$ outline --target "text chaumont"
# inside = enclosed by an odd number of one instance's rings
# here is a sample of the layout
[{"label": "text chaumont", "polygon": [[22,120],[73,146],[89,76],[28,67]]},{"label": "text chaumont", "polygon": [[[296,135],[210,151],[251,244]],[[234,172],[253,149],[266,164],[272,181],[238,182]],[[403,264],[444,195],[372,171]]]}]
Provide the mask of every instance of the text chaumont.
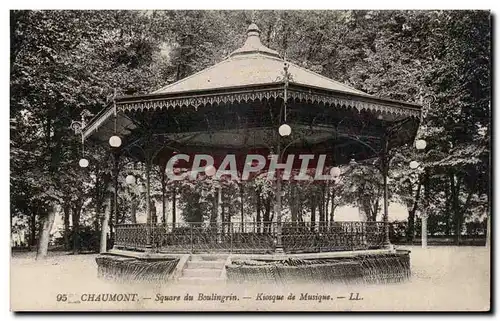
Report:
[{"label": "text chaumont", "polygon": [[138,301],[138,293],[86,293],[81,295],[81,301],[84,302],[123,302]]}]

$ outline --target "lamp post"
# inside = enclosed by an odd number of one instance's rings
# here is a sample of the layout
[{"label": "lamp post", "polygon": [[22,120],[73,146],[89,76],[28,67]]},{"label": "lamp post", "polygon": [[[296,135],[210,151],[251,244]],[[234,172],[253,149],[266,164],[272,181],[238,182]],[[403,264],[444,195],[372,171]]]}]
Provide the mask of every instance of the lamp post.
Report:
[{"label": "lamp post", "polygon": [[[282,137],[286,137],[290,136],[292,130],[290,126],[286,123],[287,117],[288,88],[290,78],[289,67],[285,57],[284,61],[284,65],[283,80],[284,84],[283,107],[283,123],[279,126],[278,131],[279,134],[277,138],[277,163],[281,163],[281,153],[282,155],[281,147]],[[278,171],[276,178],[276,204],[277,228],[276,235],[277,233],[276,244],[276,253],[280,254],[284,253],[283,247],[282,236],[282,187],[281,176]]]},{"label": "lamp post", "polygon": [[[282,214],[282,206],[281,201],[282,203],[281,193],[282,189],[281,184],[281,173],[278,172],[276,178],[276,209],[277,229],[276,234],[277,232],[276,247],[276,253],[280,254],[284,254],[282,239],[282,228],[281,224]],[[277,151],[277,163],[281,163],[281,153],[280,149],[281,139],[281,132],[278,138]]]},{"label": "lamp post", "polygon": [[[113,212],[115,224],[115,230],[118,223],[118,190],[119,160],[119,156],[120,148],[122,144],[121,138],[116,135],[117,125],[117,108],[114,102],[114,135],[110,137],[109,141],[109,145],[111,146],[113,153],[113,171],[112,169],[113,177],[113,184],[114,188],[113,201]],[[113,223],[113,219],[110,219],[110,225],[111,235],[114,236],[112,227]]]},{"label": "lamp post", "polygon": [[389,203],[388,196],[388,174],[389,170],[388,147],[388,142],[387,138],[384,138],[384,142],[382,158],[381,162],[383,179],[383,187],[384,209],[383,215],[384,229],[384,247],[390,249],[391,249],[390,238],[389,222],[388,211],[388,201]]},{"label": "lamp post", "polygon": [[[422,215],[421,220],[421,238],[422,248],[427,248],[427,224],[428,214],[426,208],[426,206],[423,206],[421,211]],[[427,145],[426,141],[422,139],[420,139],[415,142],[415,148],[419,151],[421,151],[425,149]],[[416,161],[411,161],[409,165],[411,169],[416,169],[421,165]],[[428,193],[426,190],[425,192],[426,196]]]}]

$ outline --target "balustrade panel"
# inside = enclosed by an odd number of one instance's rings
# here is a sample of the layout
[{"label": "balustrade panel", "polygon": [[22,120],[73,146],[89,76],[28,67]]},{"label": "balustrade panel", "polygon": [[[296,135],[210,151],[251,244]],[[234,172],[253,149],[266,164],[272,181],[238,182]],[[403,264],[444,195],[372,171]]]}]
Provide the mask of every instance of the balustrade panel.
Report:
[{"label": "balustrade panel", "polygon": [[130,248],[134,248],[141,249],[147,247],[148,243],[148,235],[145,224],[121,224],[116,227],[115,240],[115,246],[119,247]]},{"label": "balustrade panel", "polygon": [[[259,223],[249,222],[218,223],[185,223],[148,225],[144,224],[121,224],[116,227],[116,238],[115,243],[116,247],[143,249],[147,247],[166,252],[180,253],[224,252],[241,253],[271,253],[275,250],[279,233],[277,222],[265,222]],[[381,222],[283,222],[281,231],[283,248],[286,253],[338,251],[380,248],[384,242],[385,224]],[[148,245],[148,236],[151,241]]]}]

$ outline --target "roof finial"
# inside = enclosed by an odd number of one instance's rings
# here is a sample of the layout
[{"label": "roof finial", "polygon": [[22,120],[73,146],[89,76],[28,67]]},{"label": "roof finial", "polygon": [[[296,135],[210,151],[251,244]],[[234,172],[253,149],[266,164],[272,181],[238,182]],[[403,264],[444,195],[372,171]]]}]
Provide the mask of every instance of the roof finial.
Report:
[{"label": "roof finial", "polygon": [[254,36],[260,37],[260,31],[258,27],[255,23],[251,23],[247,29],[247,37]]},{"label": "roof finial", "polygon": [[255,23],[251,23],[247,29],[247,38],[243,46],[236,50],[231,53],[230,57],[237,55],[254,53],[258,53],[275,57],[279,57],[279,54],[274,50],[268,48],[261,43],[260,35],[260,31],[258,27]]}]

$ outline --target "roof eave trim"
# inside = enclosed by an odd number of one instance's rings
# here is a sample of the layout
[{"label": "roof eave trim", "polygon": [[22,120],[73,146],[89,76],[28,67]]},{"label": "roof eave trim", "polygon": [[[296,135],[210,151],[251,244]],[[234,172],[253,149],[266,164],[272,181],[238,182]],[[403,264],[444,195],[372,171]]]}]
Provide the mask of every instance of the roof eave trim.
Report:
[{"label": "roof eave trim", "polygon": [[[190,95],[165,95],[153,97],[128,97],[117,102],[118,109],[122,111],[158,109],[165,109],[186,106],[192,106],[196,109],[200,106],[209,104],[232,103],[239,103],[247,101],[283,98],[283,90],[282,85],[274,83],[275,87],[241,90],[230,92],[226,90],[217,92],[209,92]],[[421,111],[421,106],[408,103],[382,99],[371,96],[340,92],[308,90],[308,88],[299,88],[303,86],[294,86],[289,88],[288,95],[289,99],[293,99],[328,104],[336,106],[357,109],[358,111],[365,110],[416,117],[420,117]]]},{"label": "roof eave trim", "polygon": [[114,114],[114,106],[111,104],[106,107],[90,121],[88,125],[83,129],[83,140],[85,140],[100,128],[103,123],[110,117]]},{"label": "roof eave trim", "polygon": [[[236,103],[258,100],[283,98],[283,85],[279,83],[274,83],[266,87],[259,85],[252,88],[247,86],[245,90],[236,87],[231,91],[211,91],[188,95],[183,94],[130,96],[121,97],[116,100],[116,105],[119,112],[138,110],[157,110],[187,106],[192,106],[196,109],[201,106],[209,104]],[[309,101],[337,107],[356,109],[359,113],[363,110],[410,117],[420,118],[422,110],[420,105],[378,98],[373,96],[323,90],[298,84],[293,84],[288,91],[289,100]],[[110,117],[114,114],[114,107],[110,105],[92,119],[84,129],[83,138],[85,139],[90,136]]]}]

